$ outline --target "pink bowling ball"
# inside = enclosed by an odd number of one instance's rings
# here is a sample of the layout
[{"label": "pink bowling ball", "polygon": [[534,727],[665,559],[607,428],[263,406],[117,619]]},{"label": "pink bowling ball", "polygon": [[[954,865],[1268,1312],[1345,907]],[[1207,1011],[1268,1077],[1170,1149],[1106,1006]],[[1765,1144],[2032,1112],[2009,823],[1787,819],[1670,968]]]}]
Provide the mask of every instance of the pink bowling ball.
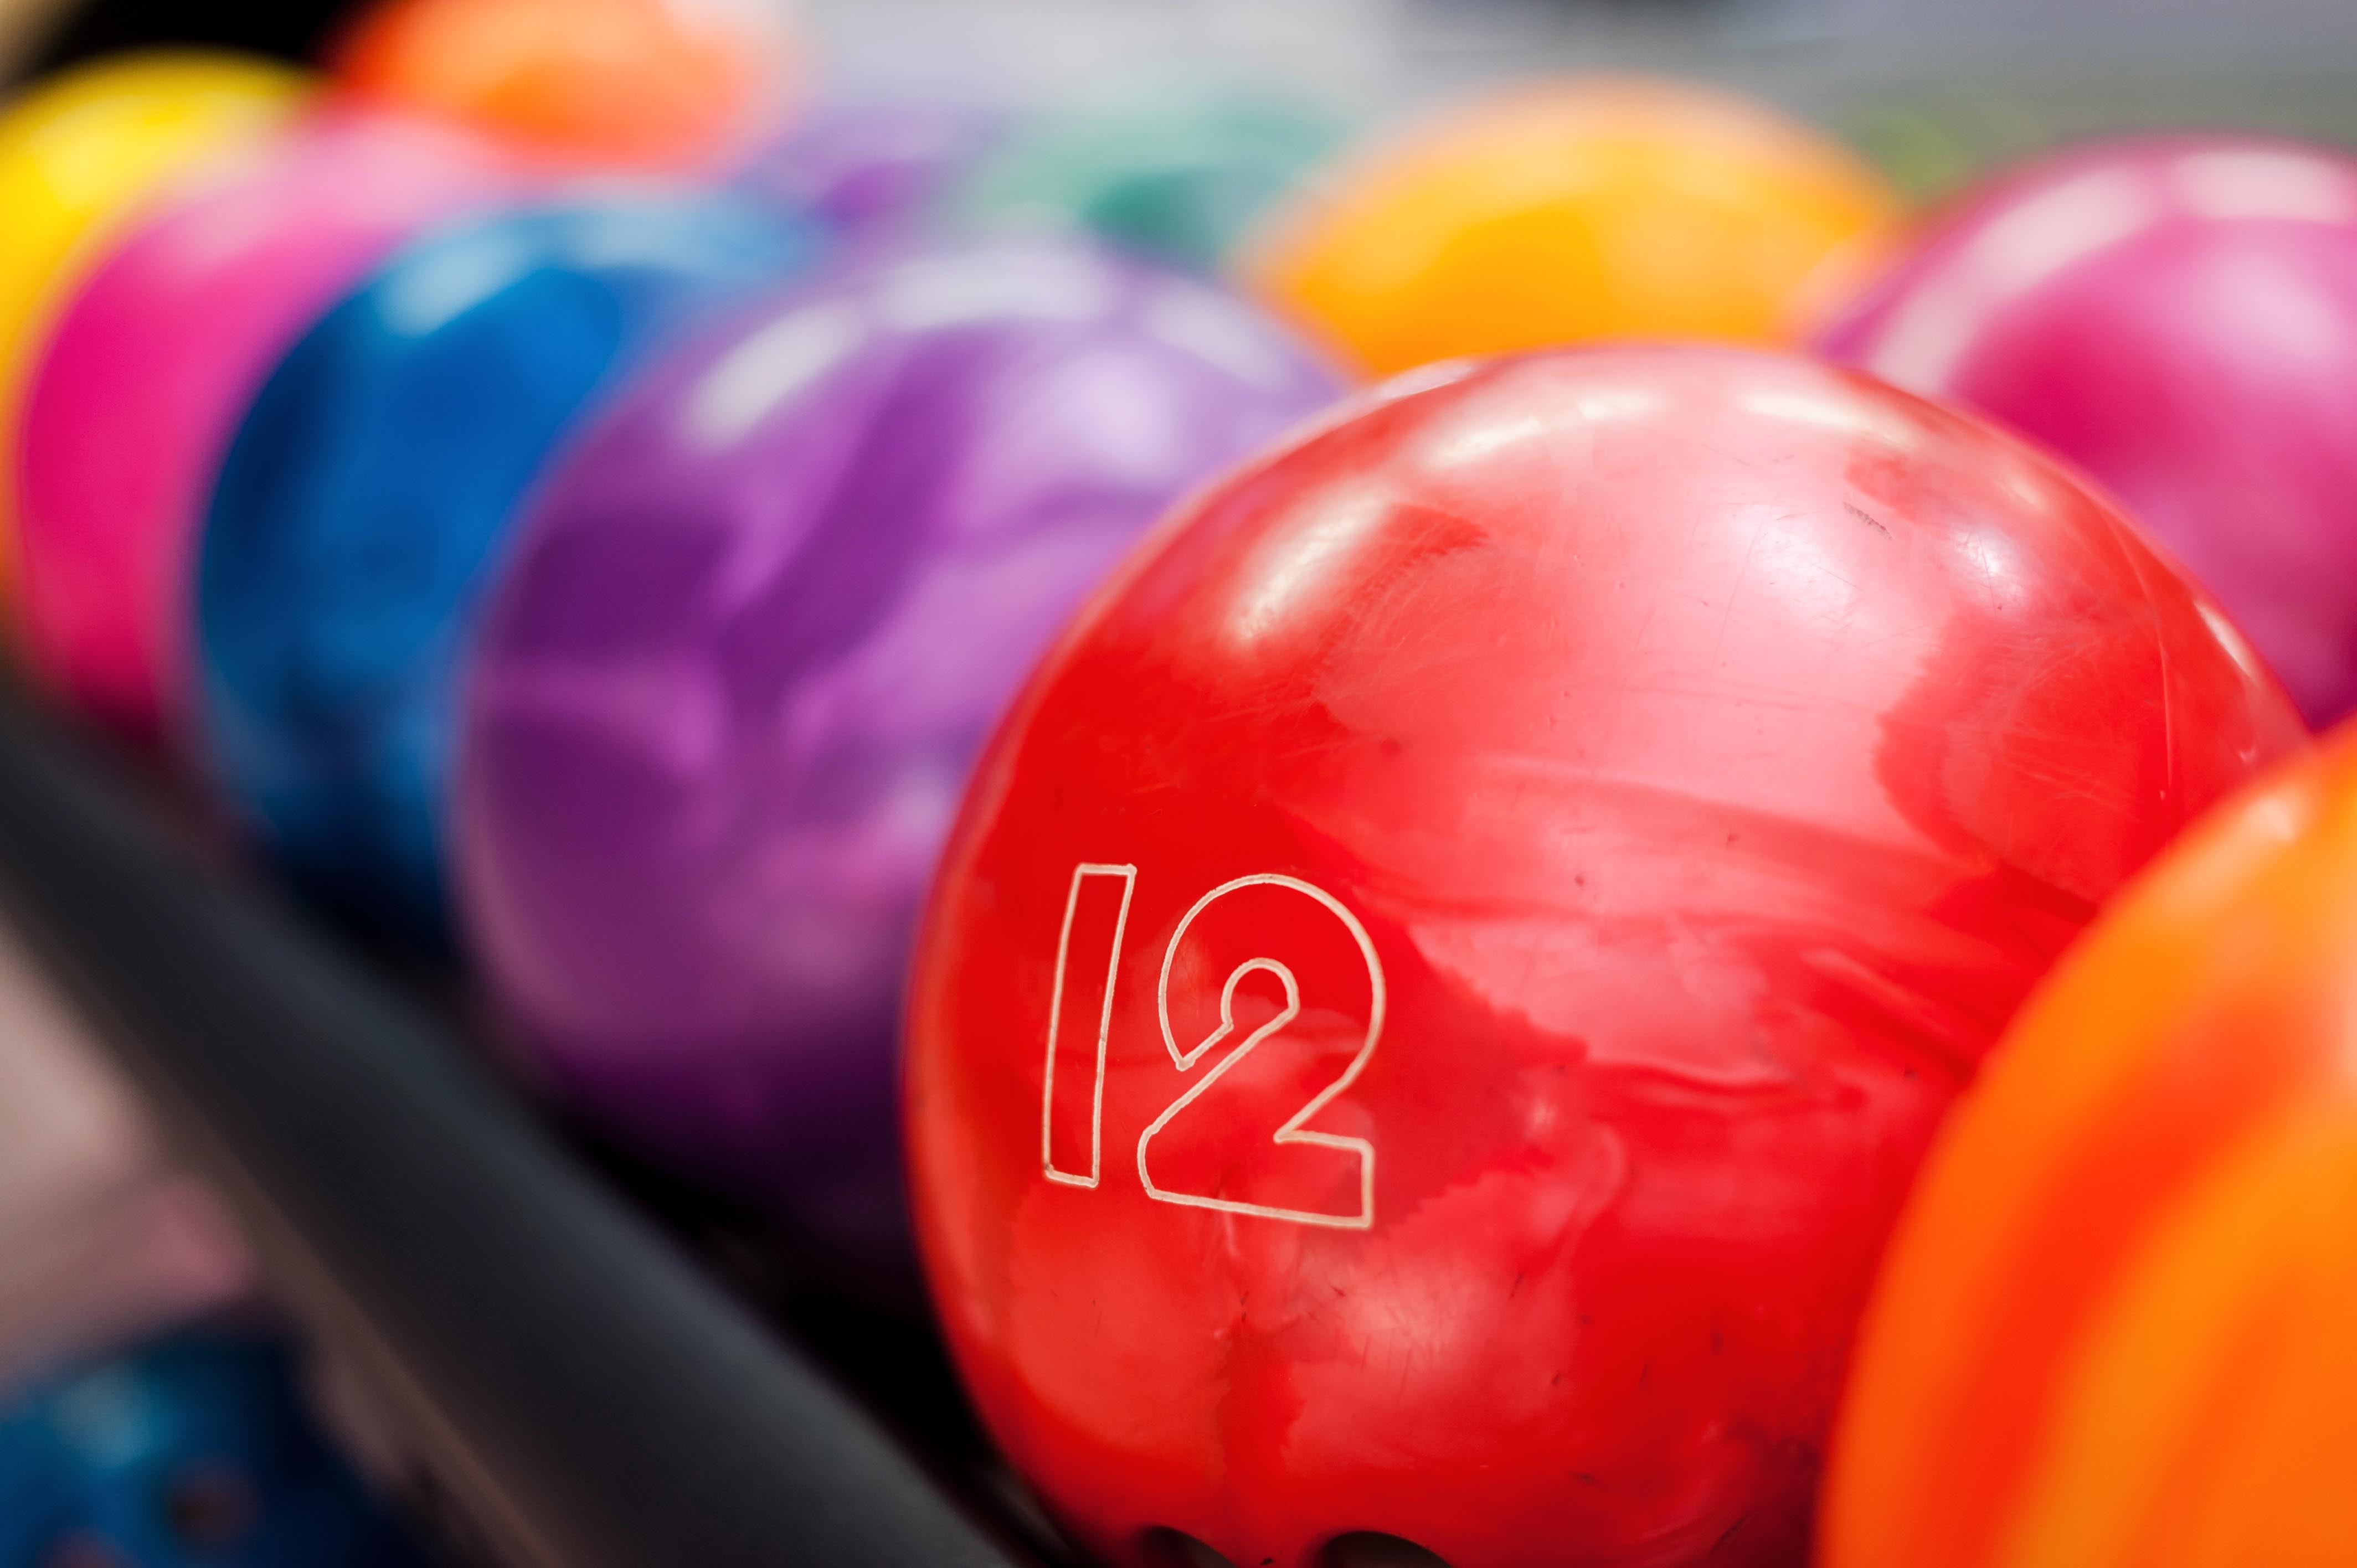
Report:
[{"label": "pink bowling ball", "polygon": [[2036,437],[2104,483],[2209,587],[2317,725],[2357,709],[2357,160],[2317,146],[2239,137],[2180,137],[2093,145],[2001,176],[1933,220],[1900,264],[1819,342],[1823,352],[1910,389],[1974,407]]},{"label": "pink bowling ball", "polygon": [[320,116],[239,168],[152,215],[93,270],[58,321],[32,379],[22,426],[18,536],[21,629],[34,668],[73,702],[124,731],[152,738],[172,717],[186,690],[188,591],[193,543],[217,467],[252,396],[303,329],[391,250],[423,226],[512,191],[522,177],[512,162],[462,133],[378,114],[346,112]]}]

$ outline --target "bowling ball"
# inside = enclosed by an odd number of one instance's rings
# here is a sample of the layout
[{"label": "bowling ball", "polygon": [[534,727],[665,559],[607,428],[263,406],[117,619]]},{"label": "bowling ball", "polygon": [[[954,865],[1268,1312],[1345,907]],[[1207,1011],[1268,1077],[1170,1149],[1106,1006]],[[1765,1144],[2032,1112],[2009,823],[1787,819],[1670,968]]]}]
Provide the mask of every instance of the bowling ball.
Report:
[{"label": "bowling ball", "polygon": [[[233,150],[250,146],[287,120],[303,94],[303,78],[273,63],[232,54],[188,51],[131,55],[103,59],[59,75],[14,100],[0,114],[0,219],[8,239],[0,248],[0,428],[14,427],[23,379],[57,307],[113,224],[173,179]],[[15,442],[0,442],[0,572],[14,564],[6,536],[13,532]]]},{"label": "bowling ball", "polygon": [[843,234],[866,240],[899,236],[926,228],[939,216],[953,180],[1002,130],[996,116],[981,108],[943,102],[851,102],[821,109],[750,159],[737,182],[750,197],[823,221]]},{"label": "bowling ball", "polygon": [[1032,660],[1072,607],[1172,499],[1325,402],[1337,383],[1286,335],[1230,295],[1069,241],[909,249],[760,307],[645,378],[551,476],[487,613],[468,685],[454,811],[455,856],[471,946],[528,1047],[570,1100],[643,1153],[760,1199],[871,1280],[910,1275],[896,1135],[896,1026],[907,953],[921,895],[974,753]]},{"label": "bowling ball", "polygon": [[2189,1568],[2250,1563],[2321,1565],[2357,1562],[2357,1504],[2349,1414],[2357,1395],[2357,1098],[2347,1026],[2357,999],[2357,732],[2344,726],[2319,755],[2285,768],[2204,822],[2118,899],[2013,1025],[1985,1078],[1960,1104],[1906,1209],[1867,1314],[1834,1451],[1821,1559],[1830,1568],[2068,1563],[2076,1568]]},{"label": "bowling ball", "polygon": [[1821,339],[1823,351],[1914,390],[1972,406],[2039,438],[2107,485],[2221,601],[2282,678],[2311,722],[2326,722],[2357,708],[2357,159],[2319,148],[2234,137],[2177,138],[2097,145],[2002,175],[1945,211],[1880,284]]},{"label": "bowling ball", "polygon": [[1242,257],[1243,271],[1258,293],[1343,346],[1371,371],[1386,372],[1443,359],[1613,337],[1700,338],[1773,344],[1796,338],[1817,304],[1875,252],[1899,209],[1895,192],[1860,159],[1822,133],[1738,98],[1677,84],[1606,79],[1550,84],[1461,109],[1372,150],[1275,215]]},{"label": "bowling ball", "polygon": [[191,1332],[25,1390],[0,1414],[0,1568],[404,1568],[422,1560],[320,1438],[298,1402],[289,1359],[279,1346],[252,1337]]},{"label": "bowling ball", "polygon": [[1338,145],[1343,131],[1336,119],[1298,103],[1241,96],[1084,109],[1045,115],[1016,127],[975,165],[952,199],[963,220],[987,227],[1074,228],[1143,254],[1196,270],[1211,271],[1223,263],[1250,225],[1281,198],[1298,187],[1308,168]]},{"label": "bowling ball", "polygon": [[808,233],[722,197],[644,191],[534,206],[434,231],[401,250],[315,324],[275,369],[246,414],[222,464],[198,551],[196,623],[201,742],[227,791],[294,875],[330,908],[395,935],[432,940],[440,928],[439,817],[450,728],[453,664],[511,514],[551,449],[597,395],[662,339],[726,300],[787,274],[808,252]]},{"label": "bowling ball", "polygon": [[433,220],[493,198],[514,180],[476,139],[382,115],[326,116],[290,134],[242,171],[158,209],[111,251],[64,310],[27,391],[23,424],[18,533],[22,631],[35,669],[76,703],[131,733],[145,736],[187,708],[190,554],[212,478],[238,421],[273,366],[308,325],[403,240]]},{"label": "bowling ball", "polygon": [[2199,810],[2304,738],[2297,715],[2213,607],[2107,504],[2027,444],[1853,373],[1727,348],[1566,350],[1408,378],[1194,499],[1083,608],[1039,668],[979,764],[932,894],[911,982],[906,1092],[919,1238],[952,1348],[998,1441],[1086,1549],[1127,1568],[1191,1538],[1238,1563],[1310,1568],[1336,1538],[1407,1542],[1458,1567],[1799,1563],[1835,1391],[1873,1267],[1927,1140],[2020,1000],[2103,900]]},{"label": "bowling ball", "polygon": [[344,91],[370,101],[456,119],[561,161],[652,166],[695,165],[720,154],[752,129],[783,83],[782,41],[745,7],[726,8],[691,0],[383,0],[361,15],[334,52],[334,72]]}]

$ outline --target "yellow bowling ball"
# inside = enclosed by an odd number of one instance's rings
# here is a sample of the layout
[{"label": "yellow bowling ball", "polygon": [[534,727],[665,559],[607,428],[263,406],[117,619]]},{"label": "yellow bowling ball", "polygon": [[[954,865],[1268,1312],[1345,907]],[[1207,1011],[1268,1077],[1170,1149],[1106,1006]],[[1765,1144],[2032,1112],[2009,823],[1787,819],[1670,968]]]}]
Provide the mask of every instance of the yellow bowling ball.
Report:
[{"label": "yellow bowling ball", "polygon": [[1901,214],[1898,193],[1862,159],[1827,135],[1749,101],[1697,87],[1631,79],[1587,79],[1544,84],[1443,116],[1336,170],[1268,223],[1241,262],[1247,286],[1377,374],[1436,360],[1609,337],[1708,338],[1769,344],[1796,340],[1825,297],[1863,271]]},{"label": "yellow bowling ball", "polygon": [[[13,438],[21,391],[56,307],[110,227],[170,179],[209,158],[253,142],[283,122],[301,99],[303,74],[259,59],[204,51],[169,51],[104,59],[39,83],[0,110],[0,528],[14,532]],[[0,552],[0,573],[13,573],[13,545]]]}]

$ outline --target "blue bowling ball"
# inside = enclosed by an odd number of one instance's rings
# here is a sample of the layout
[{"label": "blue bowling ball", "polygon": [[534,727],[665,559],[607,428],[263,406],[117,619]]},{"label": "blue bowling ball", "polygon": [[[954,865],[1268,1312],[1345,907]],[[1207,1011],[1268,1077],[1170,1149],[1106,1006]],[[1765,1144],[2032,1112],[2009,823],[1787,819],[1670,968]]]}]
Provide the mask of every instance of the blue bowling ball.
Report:
[{"label": "blue bowling ball", "polygon": [[613,191],[511,211],[433,233],[396,255],[318,321],[281,362],[246,414],[218,478],[198,555],[198,741],[232,800],[296,882],[331,909],[384,936],[436,946],[445,938],[438,850],[457,668],[472,612],[521,497],[583,411],[653,346],[717,306],[806,265],[816,230],[736,196]]},{"label": "blue bowling ball", "polygon": [[298,1402],[286,1356],[275,1344],[248,1338],[189,1335],[161,1341],[137,1353],[17,1391],[0,1413],[0,1568],[413,1568],[421,1559],[317,1433]]}]

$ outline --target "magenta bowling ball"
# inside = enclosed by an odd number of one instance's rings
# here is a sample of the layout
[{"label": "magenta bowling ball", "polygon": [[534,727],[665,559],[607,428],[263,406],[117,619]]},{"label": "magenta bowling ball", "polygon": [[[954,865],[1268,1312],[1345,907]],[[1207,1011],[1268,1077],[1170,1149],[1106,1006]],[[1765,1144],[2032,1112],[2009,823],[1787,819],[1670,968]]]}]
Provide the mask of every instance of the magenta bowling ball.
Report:
[{"label": "magenta bowling ball", "polygon": [[373,113],[328,113],[282,137],[256,157],[154,214],[111,250],[63,310],[30,383],[23,416],[18,505],[22,632],[30,660],[53,687],[116,727],[145,736],[184,718],[189,689],[189,602],[194,544],[214,477],[240,420],[275,363],[318,315],[398,244],[426,225],[516,193],[524,181],[520,168],[484,144],[433,125]]},{"label": "magenta bowling ball", "polygon": [[2181,137],[2094,145],[2001,176],[1931,222],[1910,252],[1820,340],[1821,350],[1903,386],[1989,413],[2072,459],[2105,486],[2211,589],[2317,725],[2357,709],[2357,160],[2322,148],[2255,139]]},{"label": "magenta bowling ball", "polygon": [[460,914],[496,997],[561,1097],[637,1152],[759,1202],[824,1257],[889,1271],[906,1259],[894,1083],[899,991],[921,897],[979,746],[1038,654],[1083,596],[1173,500],[1327,403],[1336,378],[1283,331],[1232,295],[1068,242],[902,250],[780,296],[640,379],[549,476],[481,622],[463,703],[454,809]]}]

